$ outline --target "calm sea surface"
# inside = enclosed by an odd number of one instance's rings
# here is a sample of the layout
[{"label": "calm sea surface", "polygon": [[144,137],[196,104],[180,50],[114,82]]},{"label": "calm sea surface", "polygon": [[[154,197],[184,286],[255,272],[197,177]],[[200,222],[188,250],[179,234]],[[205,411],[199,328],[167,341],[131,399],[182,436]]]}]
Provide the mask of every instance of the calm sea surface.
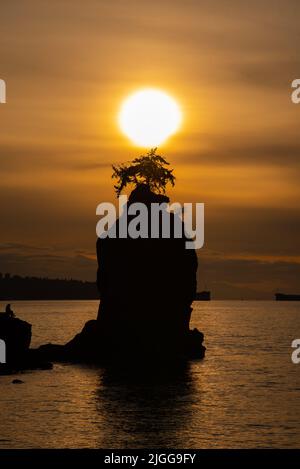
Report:
[{"label": "calm sea surface", "polygon": [[[300,337],[300,303],[240,301],[194,302],[193,324],[205,333],[207,352],[206,360],[192,362],[186,370],[172,378],[161,377],[140,382],[139,377],[129,379],[114,376],[100,369],[82,366],[56,364],[53,370],[28,372],[18,375],[0,377],[0,448],[140,448],[185,448],[300,447],[300,366],[291,363],[291,341]],[[97,301],[53,301],[49,302],[15,302],[13,306],[19,317],[33,324],[32,346],[49,342],[64,343],[80,330],[87,320],[97,316]],[[11,384],[15,377],[23,380],[24,384]]]}]

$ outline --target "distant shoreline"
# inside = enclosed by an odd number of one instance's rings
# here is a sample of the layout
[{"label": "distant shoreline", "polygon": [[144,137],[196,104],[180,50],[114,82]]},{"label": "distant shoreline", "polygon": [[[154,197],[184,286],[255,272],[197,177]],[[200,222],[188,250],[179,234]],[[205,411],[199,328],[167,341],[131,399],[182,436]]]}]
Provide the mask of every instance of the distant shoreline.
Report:
[{"label": "distant shoreline", "polygon": [[55,279],[35,277],[23,277],[16,275],[5,274],[5,275],[0,274],[0,301],[23,301],[30,300],[28,301],[43,300],[47,301],[56,300],[99,300],[99,292],[96,282],[85,281],[70,279]]},{"label": "distant shoreline", "polygon": [[[101,300],[96,282],[70,279],[64,279],[22,276],[0,273],[0,301],[4,302],[23,301],[50,301]],[[227,301],[274,301],[274,298],[268,298],[219,298],[213,298],[214,300]],[[197,292],[198,295],[205,292]],[[194,301],[204,301],[195,299]]]},{"label": "distant shoreline", "polygon": [[[62,301],[62,302],[66,301],[70,302],[70,301],[74,302],[79,301],[101,301],[101,298],[45,298],[41,299],[33,298],[27,298],[25,299],[21,298],[11,299],[13,298],[6,299],[0,298],[0,303],[5,303],[26,302],[37,302]],[[230,302],[238,302],[242,303],[251,302],[270,302],[275,303],[274,299],[254,299],[248,298],[250,299],[227,298],[215,298],[208,303],[225,301]],[[192,304],[195,303],[207,303],[200,300],[195,299]],[[287,303],[298,303],[300,302],[294,301],[290,301]]]}]

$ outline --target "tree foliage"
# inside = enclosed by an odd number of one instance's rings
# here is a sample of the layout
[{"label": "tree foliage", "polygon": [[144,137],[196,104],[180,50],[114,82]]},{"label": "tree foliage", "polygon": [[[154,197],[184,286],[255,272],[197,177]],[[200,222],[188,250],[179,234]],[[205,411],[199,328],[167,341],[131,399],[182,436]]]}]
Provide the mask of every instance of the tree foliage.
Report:
[{"label": "tree foliage", "polygon": [[175,184],[175,176],[172,174],[173,170],[166,168],[169,164],[164,158],[156,153],[157,147],[149,151],[146,155],[142,155],[128,163],[124,163],[116,166],[112,165],[113,171],[112,178],[118,179],[114,187],[118,197],[124,188],[129,184],[133,184],[137,186],[140,184],[146,184],[153,192],[162,193],[166,193],[166,186],[169,182],[173,187]]}]

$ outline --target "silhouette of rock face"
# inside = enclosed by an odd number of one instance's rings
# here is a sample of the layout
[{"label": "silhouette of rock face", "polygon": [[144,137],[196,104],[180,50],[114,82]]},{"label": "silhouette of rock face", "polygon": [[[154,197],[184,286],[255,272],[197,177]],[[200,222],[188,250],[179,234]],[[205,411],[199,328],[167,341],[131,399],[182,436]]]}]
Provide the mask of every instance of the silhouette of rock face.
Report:
[{"label": "silhouette of rock face", "polygon": [[[99,327],[107,340],[108,347],[133,353],[154,354],[164,354],[185,353],[187,346],[187,341],[190,336],[189,325],[192,303],[196,293],[197,256],[194,250],[184,248],[187,238],[174,238],[173,227],[176,215],[171,214],[171,238],[163,238],[160,225],[160,233],[158,238],[112,238],[98,239],[97,243],[98,271],[97,282],[101,299],[98,316]],[[143,202],[149,209],[152,203],[158,203],[169,202],[168,197],[151,192],[147,186],[141,184],[131,193],[128,203],[128,209],[132,203]],[[149,210],[148,225],[149,234],[151,229],[151,219]],[[120,220],[116,221],[116,231],[117,235]],[[132,219],[128,215],[128,225]]]},{"label": "silhouette of rock face", "polygon": [[[110,238],[98,239],[97,244],[98,271],[97,282],[101,298],[97,320],[91,320],[86,323],[82,331],[64,346],[48,344],[41,347],[38,352],[41,359],[54,360],[86,361],[100,363],[111,361],[125,364],[148,363],[156,365],[164,362],[164,358],[168,359],[189,358],[203,358],[206,349],[202,344],[204,335],[197,330],[189,331],[189,323],[192,309],[191,305],[195,297],[196,289],[197,256],[194,250],[184,248],[187,238],[175,238],[172,234],[176,215],[171,214],[170,238],[162,238],[162,227],[160,222],[158,238]],[[151,192],[147,186],[141,185],[130,194],[128,206],[140,201],[150,208],[151,203],[161,203],[169,201],[168,197]],[[118,235],[120,219],[117,219],[115,228]],[[149,210],[148,229],[151,230],[151,218]],[[132,217],[128,215],[128,226]]]}]

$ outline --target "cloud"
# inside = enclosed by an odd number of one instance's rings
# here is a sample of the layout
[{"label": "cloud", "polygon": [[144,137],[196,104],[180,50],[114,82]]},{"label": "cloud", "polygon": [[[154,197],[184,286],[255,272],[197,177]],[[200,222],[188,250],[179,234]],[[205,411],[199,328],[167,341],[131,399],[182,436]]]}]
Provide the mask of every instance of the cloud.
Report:
[{"label": "cloud", "polygon": [[62,250],[52,246],[40,246],[34,247],[30,245],[24,245],[16,243],[8,243],[0,246],[0,263],[2,273],[9,273],[17,275],[46,277],[55,278],[73,278],[83,280],[95,280],[97,265],[95,258],[89,252],[83,251],[77,253],[66,249]]},{"label": "cloud", "polygon": [[298,77],[300,70],[300,62],[299,58],[287,58],[283,59],[280,55],[276,58],[272,57],[263,59],[259,58],[255,61],[243,61],[236,64],[233,68],[233,74],[238,82],[245,85],[249,85],[256,88],[261,87],[271,91],[276,90],[282,91],[285,90],[288,96],[291,92],[291,84],[293,79]]},{"label": "cloud", "polygon": [[211,289],[213,298],[218,299],[239,299],[243,298],[254,299],[273,299],[276,291],[280,291],[288,293],[299,293],[300,264],[299,257],[295,257],[294,262],[292,257],[288,258],[278,256],[273,258],[260,257],[260,256],[250,258],[248,255],[237,257],[228,255],[226,258],[221,253],[217,256],[206,257],[199,253],[198,285],[201,289],[206,288]]},{"label": "cloud", "polygon": [[227,166],[234,165],[241,166],[245,165],[256,166],[277,166],[284,167],[288,170],[291,166],[298,169],[300,162],[300,144],[292,138],[285,141],[277,141],[275,136],[271,141],[267,136],[263,140],[260,136],[254,143],[252,138],[240,137],[234,141],[229,136],[207,135],[203,136],[199,135],[193,135],[189,138],[197,142],[201,138],[206,140],[206,148],[201,148],[196,152],[193,150],[183,155],[181,152],[175,152],[174,155],[177,161],[189,165],[210,165],[219,164]]},{"label": "cloud", "polygon": [[56,171],[66,170],[71,171],[91,171],[97,169],[107,168],[111,167],[111,162],[100,160],[99,155],[104,149],[100,147],[92,148],[72,144],[66,145],[42,145],[38,143],[34,144],[26,144],[26,142],[20,142],[11,144],[0,144],[0,166],[1,172],[6,172],[19,170],[23,172],[41,171],[42,169]]},{"label": "cloud", "polygon": [[[214,299],[237,299],[246,297],[252,299],[272,299],[275,291],[279,289],[284,292],[298,292],[298,281],[300,274],[300,256],[277,256],[251,255],[247,253],[234,253],[212,252],[200,250],[198,254],[199,258],[198,281],[198,289],[210,288]],[[58,249],[54,246],[42,246],[34,247],[30,245],[21,245],[17,243],[9,243],[0,247],[0,261],[2,273],[8,272],[12,274],[36,276],[48,276],[52,278],[75,278],[83,280],[95,280],[96,276],[97,265],[95,253],[83,250],[72,251]]]}]

